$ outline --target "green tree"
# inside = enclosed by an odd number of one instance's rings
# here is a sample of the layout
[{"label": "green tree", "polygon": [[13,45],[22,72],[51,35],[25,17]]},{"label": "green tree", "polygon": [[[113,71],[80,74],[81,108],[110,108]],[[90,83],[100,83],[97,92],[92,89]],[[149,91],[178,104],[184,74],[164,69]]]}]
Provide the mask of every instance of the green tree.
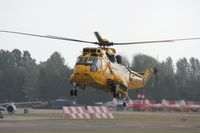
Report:
[{"label": "green tree", "polygon": [[5,51],[1,50],[1,54],[0,57],[1,59],[0,64],[2,76],[1,81],[1,89],[3,93],[2,94],[2,101],[20,101],[24,99],[24,96],[22,90],[21,92],[23,82],[22,69],[23,69],[21,65],[22,59],[22,54],[20,50],[14,49],[13,51],[9,52],[10,51]]},{"label": "green tree", "polygon": [[44,99],[45,100],[54,99],[64,97],[66,97],[67,91],[67,85],[69,85],[69,75],[68,70],[69,72],[69,67],[64,64],[65,62],[63,57],[61,57],[60,53],[56,52],[54,52],[47,61],[40,64],[40,79],[39,77],[40,98]]},{"label": "green tree", "polygon": [[31,101],[38,100],[39,96],[38,84],[39,80],[39,75],[40,75],[38,67],[34,59],[33,60],[29,52],[28,51],[24,51],[23,54],[23,74],[24,80],[23,87],[23,91],[25,94],[25,96],[26,100]]},{"label": "green tree", "polygon": [[162,62],[160,66],[160,70],[159,74],[160,80],[159,86],[161,94],[160,92],[160,94],[161,96],[159,100],[164,99],[176,100],[179,96],[178,97],[178,92],[176,88],[176,84],[175,77],[174,67],[173,60],[170,58],[172,57],[168,57],[165,61]]}]

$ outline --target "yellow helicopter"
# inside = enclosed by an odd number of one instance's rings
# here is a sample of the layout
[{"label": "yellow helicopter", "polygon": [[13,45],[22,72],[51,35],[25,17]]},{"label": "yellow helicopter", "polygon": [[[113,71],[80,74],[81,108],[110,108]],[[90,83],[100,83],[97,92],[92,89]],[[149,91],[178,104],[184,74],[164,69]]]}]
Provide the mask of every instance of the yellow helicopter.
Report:
[{"label": "yellow helicopter", "polygon": [[122,64],[122,58],[120,55],[116,55],[116,52],[114,48],[110,48],[107,46],[111,46],[116,44],[112,43],[105,39],[102,39],[98,32],[95,32],[96,38],[97,36],[98,42],[93,43],[99,45],[99,47],[85,48],[83,48],[83,50],[82,55],[79,56],[76,62],[73,73],[70,78],[70,80],[74,87],[71,91],[71,96],[77,96],[77,92],[76,87],[84,88],[87,86],[98,89],[103,90],[107,92],[113,93],[113,97],[118,98],[123,97],[129,99],[128,94],[128,90],[132,90],[136,89],[143,88],[152,76],[154,71],[152,67],[147,69],[143,72],[136,72],[130,69],[126,66]]},{"label": "yellow helicopter", "polygon": [[114,48],[110,48],[110,46],[117,45],[130,45],[134,44],[155,43],[170,42],[188,40],[200,39],[200,38],[192,38],[174,39],[164,40],[152,41],[134,42],[118,43],[110,42],[106,39],[101,38],[100,34],[98,32],[94,32],[97,38],[98,42],[87,41],[56,36],[46,35],[40,35],[20,32],[0,30],[0,32],[12,33],[17,34],[32,36],[62,40],[71,41],[83,43],[88,43],[98,45],[98,47],[93,47],[83,48],[82,54],[78,58],[75,65],[74,70],[70,78],[70,82],[72,83],[73,87],[70,92],[71,96],[78,96],[77,87],[84,89],[87,87],[97,88],[106,92],[112,93],[114,98],[118,98],[123,97],[125,102],[125,100],[129,99],[128,92],[130,90],[136,90],[142,88],[146,85],[153,75],[157,73],[158,70],[154,68],[148,68],[142,72],[136,72],[132,70],[126,66],[122,64],[122,58],[120,55],[116,55],[116,52]]}]

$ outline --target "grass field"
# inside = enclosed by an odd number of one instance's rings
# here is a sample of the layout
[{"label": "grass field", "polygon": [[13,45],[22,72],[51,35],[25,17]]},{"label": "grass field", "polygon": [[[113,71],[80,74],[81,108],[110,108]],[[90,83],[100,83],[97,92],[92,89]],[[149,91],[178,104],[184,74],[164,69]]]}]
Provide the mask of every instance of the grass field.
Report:
[{"label": "grass field", "polygon": [[0,119],[0,133],[9,133],[13,132],[18,133],[64,133],[103,133],[101,132],[108,133],[170,133],[200,133],[200,113],[188,113],[166,112],[113,112],[115,119],[103,119],[99,120],[95,119],[83,120],[68,120],[64,118],[62,110],[31,110],[31,114],[27,115],[23,114],[23,110],[19,110],[16,114],[12,115],[5,115],[4,119]]}]

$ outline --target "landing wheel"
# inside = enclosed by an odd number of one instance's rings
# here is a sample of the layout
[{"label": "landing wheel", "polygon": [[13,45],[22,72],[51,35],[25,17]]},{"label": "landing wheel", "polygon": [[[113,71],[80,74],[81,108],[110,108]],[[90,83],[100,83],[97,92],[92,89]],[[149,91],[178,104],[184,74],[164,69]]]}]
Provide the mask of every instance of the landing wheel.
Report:
[{"label": "landing wheel", "polygon": [[75,88],[74,92],[74,96],[78,96],[78,92]]},{"label": "landing wheel", "polygon": [[73,96],[74,92],[73,94],[73,89],[71,89],[70,92],[70,96]]},{"label": "landing wheel", "polygon": [[116,85],[112,84],[110,86],[111,91],[114,92],[116,91]]},{"label": "landing wheel", "polygon": [[126,107],[129,100],[130,99],[127,92],[126,93],[126,94],[123,100],[123,107]]},{"label": "landing wheel", "polygon": [[113,93],[113,98],[116,98],[117,96],[116,87],[113,83],[112,85],[111,83],[110,88]]},{"label": "landing wheel", "polygon": [[113,98],[116,98],[117,96],[118,95],[114,92],[113,94]]},{"label": "landing wheel", "polygon": [[118,91],[116,94],[117,98],[121,98],[122,96],[120,92]]},{"label": "landing wheel", "polygon": [[123,102],[123,107],[126,107],[127,105],[127,103],[125,102]]},{"label": "landing wheel", "polygon": [[70,96],[78,96],[78,91],[75,89],[71,89],[70,92]]}]

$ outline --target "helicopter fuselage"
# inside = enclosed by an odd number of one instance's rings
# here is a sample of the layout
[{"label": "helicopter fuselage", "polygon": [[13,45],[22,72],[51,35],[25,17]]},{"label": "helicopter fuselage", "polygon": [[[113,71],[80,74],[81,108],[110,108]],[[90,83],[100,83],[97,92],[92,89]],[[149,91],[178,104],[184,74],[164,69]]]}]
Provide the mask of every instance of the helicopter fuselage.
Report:
[{"label": "helicopter fuselage", "polygon": [[83,49],[83,53],[82,55],[78,57],[73,73],[71,76],[70,81],[75,84],[81,88],[85,88],[86,86],[103,90],[106,92],[111,92],[117,91],[118,95],[123,96],[127,94],[128,90],[143,88],[146,83],[150,78],[152,75],[153,71],[151,68],[146,70],[145,72],[139,73],[135,72],[118,62],[115,57],[115,49],[111,48],[103,48],[99,47],[101,48],[85,48]]}]

